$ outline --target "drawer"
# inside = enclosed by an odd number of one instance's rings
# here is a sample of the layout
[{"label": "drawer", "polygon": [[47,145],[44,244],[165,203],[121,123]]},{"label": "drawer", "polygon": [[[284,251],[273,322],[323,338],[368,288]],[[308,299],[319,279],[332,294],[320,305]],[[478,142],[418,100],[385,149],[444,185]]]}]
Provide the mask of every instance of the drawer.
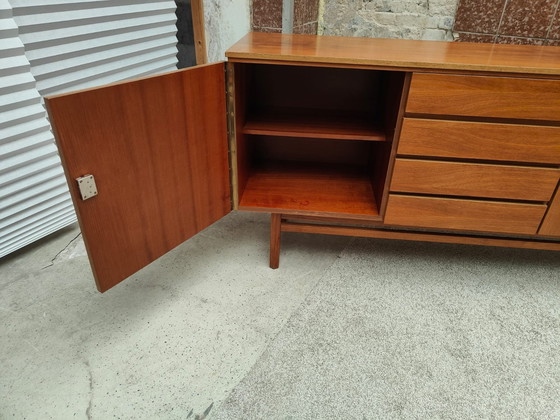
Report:
[{"label": "drawer", "polygon": [[413,73],[406,109],[406,113],[411,113],[504,118],[546,120],[554,121],[560,119],[560,80],[481,76],[430,74],[421,73]]},{"label": "drawer", "polygon": [[541,235],[547,236],[560,237],[560,189],[556,192],[555,196],[549,205],[548,210],[540,228],[539,233]]},{"label": "drawer", "polygon": [[459,196],[541,201],[546,202],[550,200],[560,177],[560,170],[556,169],[522,167],[518,166],[420,160],[397,158],[395,165],[390,189],[394,192],[400,192]]},{"label": "drawer", "polygon": [[541,204],[508,203],[503,202],[411,196],[390,194],[385,217],[385,224],[390,225],[426,228],[461,230],[517,234],[535,234],[546,210],[546,206]]},{"label": "drawer", "polygon": [[448,121],[428,119],[404,118],[397,154],[405,155],[477,159],[503,161],[551,164],[560,164],[560,127],[550,127],[530,125],[501,124],[457,121]]}]

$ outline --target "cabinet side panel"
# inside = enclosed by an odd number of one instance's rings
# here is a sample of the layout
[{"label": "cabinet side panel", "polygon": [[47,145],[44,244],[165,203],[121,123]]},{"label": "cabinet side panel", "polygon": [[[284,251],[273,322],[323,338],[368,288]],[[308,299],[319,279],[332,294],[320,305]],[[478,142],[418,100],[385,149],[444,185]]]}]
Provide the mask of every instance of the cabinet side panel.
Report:
[{"label": "cabinet side panel", "polygon": [[[105,291],[222,217],[231,210],[225,112],[224,63],[215,65],[197,67],[160,76],[55,97],[48,99],[49,114],[54,123],[55,133],[98,289]],[[99,195],[84,201],[80,199],[74,179],[87,174],[94,175]]]}]

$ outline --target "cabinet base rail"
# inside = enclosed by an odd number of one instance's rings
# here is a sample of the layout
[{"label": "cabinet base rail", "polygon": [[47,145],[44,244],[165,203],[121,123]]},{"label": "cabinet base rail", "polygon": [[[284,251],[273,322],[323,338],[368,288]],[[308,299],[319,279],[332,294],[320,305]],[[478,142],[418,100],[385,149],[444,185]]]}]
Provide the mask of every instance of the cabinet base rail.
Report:
[{"label": "cabinet base rail", "polygon": [[337,219],[331,218],[326,219],[304,216],[297,216],[274,213],[271,216],[270,247],[270,268],[279,268],[281,241],[281,232],[289,232],[308,233],[343,236],[416,241],[501,247],[560,251],[560,241],[518,238],[493,237],[455,233],[422,232],[409,230],[395,230],[380,227],[378,222],[368,226],[359,226],[332,224],[327,221],[337,222]]}]

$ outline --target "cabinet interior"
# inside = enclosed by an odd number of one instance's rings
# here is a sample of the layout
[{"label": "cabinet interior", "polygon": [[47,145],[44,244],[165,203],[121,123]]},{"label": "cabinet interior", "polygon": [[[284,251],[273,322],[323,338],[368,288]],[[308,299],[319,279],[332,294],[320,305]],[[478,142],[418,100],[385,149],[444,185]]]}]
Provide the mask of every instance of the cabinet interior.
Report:
[{"label": "cabinet interior", "polygon": [[302,66],[245,64],[235,63],[235,104],[237,171],[237,185],[240,209],[303,213],[304,212],[379,218],[381,201],[384,193],[386,172],[390,156],[405,73],[400,72]]}]

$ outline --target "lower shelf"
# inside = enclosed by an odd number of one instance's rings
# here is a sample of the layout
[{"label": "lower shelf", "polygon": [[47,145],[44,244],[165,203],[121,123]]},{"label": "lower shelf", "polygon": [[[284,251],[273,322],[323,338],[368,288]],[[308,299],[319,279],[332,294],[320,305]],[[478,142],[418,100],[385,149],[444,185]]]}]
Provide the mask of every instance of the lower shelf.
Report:
[{"label": "lower shelf", "polygon": [[290,163],[274,162],[253,169],[240,198],[239,209],[247,210],[301,214],[334,215],[345,215],[370,219],[379,218],[379,213],[371,181],[371,177],[366,168],[353,166],[324,164]]}]

